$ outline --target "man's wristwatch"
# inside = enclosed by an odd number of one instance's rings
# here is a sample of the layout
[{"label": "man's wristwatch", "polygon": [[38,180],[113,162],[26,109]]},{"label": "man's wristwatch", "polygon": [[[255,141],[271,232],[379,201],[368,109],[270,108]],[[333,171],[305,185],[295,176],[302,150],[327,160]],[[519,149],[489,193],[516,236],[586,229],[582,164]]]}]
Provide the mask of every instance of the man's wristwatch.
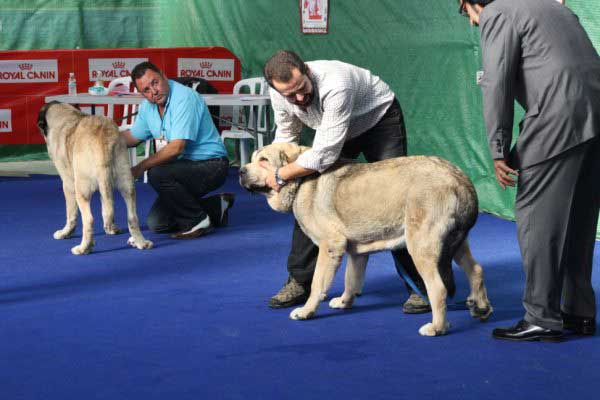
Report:
[{"label": "man's wristwatch", "polygon": [[282,187],[286,185],[287,183],[287,181],[282,178],[279,174],[279,169],[278,167],[275,171],[275,180],[278,185]]}]

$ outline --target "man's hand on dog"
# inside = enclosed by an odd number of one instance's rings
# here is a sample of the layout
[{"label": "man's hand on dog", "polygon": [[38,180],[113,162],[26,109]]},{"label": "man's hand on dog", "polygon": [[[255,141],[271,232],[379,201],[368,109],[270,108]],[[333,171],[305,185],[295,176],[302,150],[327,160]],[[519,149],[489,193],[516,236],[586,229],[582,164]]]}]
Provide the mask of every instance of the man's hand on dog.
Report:
[{"label": "man's hand on dog", "polygon": [[[287,181],[313,174],[317,171],[305,168],[299,165],[295,162],[288,164],[281,168],[279,170],[280,177]],[[277,192],[281,190],[282,186],[277,183],[275,176],[275,170],[269,165],[267,161],[261,161],[260,164],[262,167],[268,170],[266,181],[267,185]]]},{"label": "man's hand on dog", "polygon": [[131,168],[131,172],[133,176],[134,179],[136,179],[140,177],[144,172],[144,170],[141,164],[142,163],[139,163],[132,167]]}]

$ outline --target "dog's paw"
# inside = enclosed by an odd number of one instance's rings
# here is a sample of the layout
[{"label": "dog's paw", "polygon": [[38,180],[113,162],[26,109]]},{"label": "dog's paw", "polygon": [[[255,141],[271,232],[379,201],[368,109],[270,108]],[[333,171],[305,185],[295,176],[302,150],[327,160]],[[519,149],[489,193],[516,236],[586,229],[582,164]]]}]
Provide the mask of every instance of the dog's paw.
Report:
[{"label": "dog's paw", "polygon": [[335,309],[348,309],[352,307],[353,302],[351,301],[347,302],[343,302],[342,300],[342,296],[339,297],[333,298],[332,298],[329,303],[329,307]]},{"label": "dog's paw", "polygon": [[54,231],[53,238],[57,240],[66,239],[70,238],[70,237],[72,234],[73,230],[65,229]]},{"label": "dog's paw", "polygon": [[153,247],[153,242],[148,240],[142,239],[144,240],[136,240],[132,237],[129,237],[129,238],[127,242],[129,245],[138,249],[149,249]]},{"label": "dog's paw", "polygon": [[493,308],[489,302],[485,302],[481,307],[477,306],[473,301],[472,305],[467,303],[469,308],[470,314],[472,318],[476,318],[483,322],[487,321],[493,312]]},{"label": "dog's paw", "polygon": [[315,314],[314,311],[309,311],[304,308],[306,307],[300,307],[302,308],[297,308],[290,313],[290,318],[294,320],[304,320],[312,318]]},{"label": "dog's paw", "polygon": [[447,331],[450,326],[449,322],[445,322],[443,329],[440,329],[436,330],[433,324],[434,323],[428,323],[422,326],[419,330],[419,334],[423,336],[440,336],[446,334]]},{"label": "dog's paw", "polygon": [[85,255],[90,253],[93,247],[92,245],[89,246],[79,245],[72,248],[71,249],[72,254],[77,255]]},{"label": "dog's paw", "polygon": [[116,235],[122,232],[121,231],[113,222],[113,224],[107,225],[104,226],[104,230],[106,234],[111,235]]}]

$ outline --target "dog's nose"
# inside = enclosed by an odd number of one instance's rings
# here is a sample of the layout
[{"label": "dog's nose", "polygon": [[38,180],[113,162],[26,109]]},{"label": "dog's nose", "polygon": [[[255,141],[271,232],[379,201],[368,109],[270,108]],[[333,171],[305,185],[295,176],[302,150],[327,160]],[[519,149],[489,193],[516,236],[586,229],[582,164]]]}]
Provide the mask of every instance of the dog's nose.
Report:
[{"label": "dog's nose", "polygon": [[239,173],[240,177],[243,177],[246,173],[247,172],[246,167],[242,167],[241,169],[240,167]]}]

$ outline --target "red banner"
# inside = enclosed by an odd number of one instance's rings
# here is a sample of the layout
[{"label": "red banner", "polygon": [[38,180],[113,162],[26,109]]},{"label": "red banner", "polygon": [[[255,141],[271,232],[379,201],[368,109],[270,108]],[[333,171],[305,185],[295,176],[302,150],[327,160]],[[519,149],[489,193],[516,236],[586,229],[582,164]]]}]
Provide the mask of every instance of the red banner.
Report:
[{"label": "red banner", "polygon": [[74,72],[77,82],[77,91],[85,93],[99,79],[106,83],[116,78],[129,75],[132,68],[140,62],[148,60],[163,70],[168,77],[194,76],[206,79],[221,93],[232,93],[234,83],[241,79],[241,65],[239,59],[230,51],[222,47],[194,47],[188,48],[62,50],[11,51],[0,51],[0,144],[40,144],[45,143],[36,126],[38,112],[47,95],[67,94],[67,81],[70,72]]}]

